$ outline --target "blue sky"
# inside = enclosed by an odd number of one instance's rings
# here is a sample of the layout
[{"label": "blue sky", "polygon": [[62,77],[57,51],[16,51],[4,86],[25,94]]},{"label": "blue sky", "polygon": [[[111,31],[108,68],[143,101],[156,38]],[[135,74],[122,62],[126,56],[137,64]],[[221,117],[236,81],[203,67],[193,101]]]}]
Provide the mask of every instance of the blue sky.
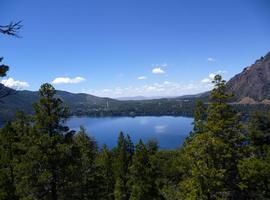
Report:
[{"label": "blue sky", "polygon": [[270,51],[270,1],[266,0],[195,0],[70,0],[0,0],[1,24],[6,24],[13,20],[22,20],[24,28],[20,31],[21,39],[0,35],[0,51],[5,63],[10,65],[11,69],[6,78],[1,81],[7,85],[20,89],[37,90],[42,83],[46,82],[53,83],[55,88],[75,92],[85,92],[101,96],[117,97],[130,96],[176,96],[186,94],[192,94],[208,90],[210,87],[209,82],[214,73],[222,73],[224,78],[228,79],[256,60]]}]

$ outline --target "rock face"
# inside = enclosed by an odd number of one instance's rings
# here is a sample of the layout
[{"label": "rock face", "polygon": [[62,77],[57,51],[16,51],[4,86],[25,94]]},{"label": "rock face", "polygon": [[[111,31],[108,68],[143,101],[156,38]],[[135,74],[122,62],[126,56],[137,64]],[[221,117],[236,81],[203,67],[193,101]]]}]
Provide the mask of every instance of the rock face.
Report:
[{"label": "rock face", "polygon": [[[234,93],[235,97],[235,99],[234,100],[238,102],[244,99],[244,100],[251,99],[255,100],[257,102],[269,102],[266,100],[270,100],[270,51],[266,56],[262,57],[249,67],[247,67],[240,73],[234,76],[227,84],[229,91],[230,92]],[[251,103],[250,100],[249,103]]]},{"label": "rock face", "polygon": [[242,98],[239,102],[239,104],[256,104],[256,101],[253,99],[249,97],[246,97]]}]

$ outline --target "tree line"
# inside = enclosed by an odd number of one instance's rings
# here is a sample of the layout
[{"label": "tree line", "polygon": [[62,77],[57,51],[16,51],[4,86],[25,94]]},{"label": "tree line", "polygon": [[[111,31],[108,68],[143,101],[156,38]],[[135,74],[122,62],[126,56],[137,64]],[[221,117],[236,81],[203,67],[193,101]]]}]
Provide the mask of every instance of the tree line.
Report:
[{"label": "tree line", "polygon": [[237,199],[270,199],[270,113],[255,112],[246,124],[241,121],[241,115],[233,109],[228,102],[231,97],[226,91],[226,84],[218,74],[214,81],[215,86],[211,95],[211,101],[208,105],[198,101],[194,115],[194,128],[181,148],[173,150],[159,150],[157,142],[152,139],[146,143],[141,140],[134,145],[130,136],[120,132],[116,147],[109,149],[105,145],[98,147],[95,139],[88,135],[86,130],[82,127],[76,132],[68,128],[65,124],[68,115],[68,109],[59,98],[55,96],[55,89],[49,84],[43,84],[39,90],[40,100],[33,105],[36,114],[29,116],[19,111],[14,120],[6,123],[0,131],[0,200],[7,200],[92,200],[171,200],[192,199],[196,200]]}]

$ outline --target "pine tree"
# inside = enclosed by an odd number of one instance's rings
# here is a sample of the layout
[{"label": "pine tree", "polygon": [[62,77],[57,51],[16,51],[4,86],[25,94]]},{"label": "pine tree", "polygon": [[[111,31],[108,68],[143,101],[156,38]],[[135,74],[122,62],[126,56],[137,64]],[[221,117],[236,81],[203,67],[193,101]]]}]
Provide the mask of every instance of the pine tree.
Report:
[{"label": "pine tree", "polygon": [[84,127],[80,127],[80,131],[74,136],[75,148],[78,150],[77,155],[77,162],[74,169],[71,171],[75,171],[75,176],[71,184],[76,185],[77,188],[71,199],[99,199],[101,186],[100,183],[95,162],[97,155],[97,145],[94,139],[88,136]]},{"label": "pine tree", "polygon": [[226,83],[220,75],[216,75],[213,82],[215,85],[211,95],[211,101],[209,109],[207,115],[207,120],[206,127],[207,131],[215,137],[219,139],[227,146],[224,150],[226,150],[221,155],[226,157],[220,161],[218,165],[226,171],[224,178],[224,187],[228,194],[229,198],[235,199],[239,199],[242,194],[238,185],[239,183],[239,176],[237,168],[238,161],[242,158],[243,154],[243,150],[244,138],[242,125],[240,121],[240,116],[232,107],[229,103],[230,99],[234,96],[232,94],[228,94],[227,91]]},{"label": "pine tree", "polygon": [[129,159],[128,161],[127,143],[124,134],[121,132],[119,135],[116,150],[115,148],[115,153],[114,168],[116,181],[114,191],[114,198],[117,200],[126,200],[129,198],[129,194],[127,185],[128,175],[128,167]]},{"label": "pine tree", "polygon": [[156,139],[150,139],[146,144],[146,146],[150,155],[155,155],[158,151],[158,143]]},{"label": "pine tree", "polygon": [[63,125],[68,116],[67,108],[62,105],[62,100],[55,98],[56,90],[49,84],[43,84],[40,89],[40,101],[34,105],[35,113],[34,122],[34,126],[29,137],[27,151],[23,157],[21,162],[18,166],[18,170],[21,174],[17,189],[22,198],[29,199],[50,199],[54,200],[63,199],[68,199],[67,193],[65,191],[73,189],[68,187],[71,185],[65,183],[70,182],[70,171],[68,170],[74,159],[73,155],[71,142],[72,134],[67,127]]},{"label": "pine tree", "polygon": [[131,195],[130,200],[152,199],[148,193],[148,188],[150,187],[148,182],[149,174],[147,174],[147,169],[150,168],[149,160],[148,155],[147,149],[146,147],[141,140],[140,140],[138,144],[136,146],[136,151],[133,160],[133,164],[130,168],[130,171],[131,175],[129,183],[131,188]]},{"label": "pine tree", "polygon": [[114,184],[115,186],[114,173],[112,167],[112,155],[110,151],[108,150],[106,145],[104,144],[98,156],[96,161],[98,169],[97,169],[100,174],[101,180],[102,180],[100,184],[101,192],[100,190],[101,195],[101,199],[108,200],[113,200]]},{"label": "pine tree", "polygon": [[192,139],[196,134],[203,133],[205,130],[205,125],[207,117],[206,114],[206,107],[204,103],[200,100],[199,99],[196,103],[195,111],[194,112],[194,116],[193,129],[190,133],[190,134],[186,139],[183,145],[184,146],[186,146]]},{"label": "pine tree", "polygon": [[9,122],[1,129],[0,134],[0,172],[0,183],[1,187],[0,192],[0,199],[19,199],[16,189],[17,184],[19,175],[17,168],[18,165],[22,162],[22,158],[27,148],[26,143],[28,139],[29,133],[31,129],[30,120],[28,116],[21,112],[17,112],[15,118],[13,122]]},{"label": "pine tree", "polygon": [[248,138],[247,153],[247,157],[240,162],[238,166],[240,172],[241,178],[241,183],[240,185],[246,195],[246,199],[270,199],[270,113],[263,113],[256,111],[252,116],[249,123],[248,130]]},{"label": "pine tree", "polygon": [[158,141],[155,139],[150,139],[146,144],[147,151],[148,153],[150,166],[151,166],[149,170],[149,177],[151,185],[149,192],[153,199],[164,199],[162,194],[161,190],[164,185],[163,180],[163,175],[164,171],[162,171],[161,166],[163,164],[158,155],[159,151]]},{"label": "pine tree", "polygon": [[120,177],[116,177],[116,180],[114,190],[114,199],[117,200],[122,200],[129,199],[128,195],[126,191],[127,191],[127,187],[125,182],[123,181],[125,180]]},{"label": "pine tree", "polygon": [[180,183],[183,193],[183,198],[194,199],[239,199],[241,196],[240,188],[238,187],[239,179],[239,175],[237,169],[237,165],[242,155],[243,136],[241,130],[240,118],[228,103],[231,96],[226,90],[226,82],[222,80],[221,76],[217,75],[214,80],[215,87],[212,92],[211,97],[211,101],[207,113],[207,118],[205,123],[202,127],[203,132],[194,136],[191,141],[187,144],[183,150],[184,154],[184,158],[188,163],[190,170],[185,179]]},{"label": "pine tree", "polygon": [[46,83],[41,86],[39,91],[40,95],[40,98],[39,102],[34,104],[35,114],[35,118],[36,128],[41,132],[51,137],[56,136],[64,136],[62,135],[68,132],[68,127],[64,126],[63,123],[65,122],[68,117],[68,109],[65,105],[64,107],[62,100],[58,98],[55,98],[56,92],[53,86],[47,83]]},{"label": "pine tree", "polygon": [[194,123],[193,134],[200,133],[202,133],[204,130],[206,118],[207,118],[206,113],[206,107],[204,103],[200,100],[196,102],[196,108],[194,114]]},{"label": "pine tree", "polygon": [[182,150],[183,156],[180,158],[185,161],[187,166],[186,168],[187,170],[184,176],[179,185],[180,193],[180,199],[200,199],[204,200],[213,199],[228,199],[228,192],[224,186],[224,179],[226,170],[219,164],[225,162],[226,155],[225,157],[226,152],[224,151],[227,147],[225,143],[221,140],[208,133],[204,133],[194,136],[193,140]]},{"label": "pine tree", "polygon": [[16,194],[15,175],[16,153],[17,149],[16,142],[17,144],[19,138],[15,131],[10,122],[8,122],[2,129],[0,133],[0,199],[7,200],[14,200],[19,199],[17,195]]},{"label": "pine tree", "polygon": [[269,147],[270,143],[270,112],[268,113],[266,113],[257,111],[253,113],[253,115],[251,117],[248,128],[248,136],[249,144],[253,147],[255,148],[255,152],[258,157],[264,157],[265,149]]},{"label": "pine tree", "polygon": [[135,148],[133,143],[129,134],[128,133],[125,139],[126,145],[127,158],[128,164],[129,167],[132,163],[132,158],[134,154]]},{"label": "pine tree", "polygon": [[[130,200],[159,199],[161,199],[161,197],[158,190],[156,179],[157,179],[157,175],[155,170],[155,166],[152,165],[155,164],[151,162],[151,153],[153,153],[152,149],[147,149],[146,145],[140,140],[138,144],[136,146],[136,150],[133,159],[132,166],[130,166],[130,177],[129,184],[131,189],[131,193]],[[153,147],[152,145],[149,146]]]}]

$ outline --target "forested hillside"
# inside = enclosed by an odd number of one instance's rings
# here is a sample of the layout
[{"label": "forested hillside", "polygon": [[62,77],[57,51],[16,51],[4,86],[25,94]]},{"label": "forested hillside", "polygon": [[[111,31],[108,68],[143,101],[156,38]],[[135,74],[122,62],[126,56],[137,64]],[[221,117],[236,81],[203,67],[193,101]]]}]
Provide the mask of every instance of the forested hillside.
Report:
[{"label": "forested hillside", "polygon": [[[78,115],[93,116],[97,117],[102,116],[158,116],[162,115],[181,116],[193,116],[196,101],[201,100],[206,103],[209,102],[210,92],[207,92],[196,95],[190,95],[173,98],[166,98],[142,100],[122,100],[122,101],[109,98],[103,98],[87,94],[81,93],[76,94],[64,91],[56,91],[56,96],[60,98],[70,109],[70,115]],[[252,65],[244,69],[242,73],[238,74],[228,81],[227,86],[228,92],[233,93],[234,97],[230,101],[236,109],[246,115],[249,115],[250,111],[255,110],[261,110],[270,109],[269,103],[270,73],[270,52],[267,55],[258,60]],[[4,121],[12,118],[17,111],[22,111],[28,114],[33,114],[34,110],[32,106],[39,98],[38,92],[26,91],[16,91],[8,88],[1,84],[0,85],[0,98],[2,93],[3,94],[9,93],[9,95],[4,95],[0,102],[0,121]]]},{"label": "forested hillside", "polygon": [[[148,100],[126,101],[122,101],[116,100],[109,98],[105,98],[97,97],[92,95],[81,93],[76,94],[63,91],[56,91],[56,96],[62,100],[64,104],[68,106],[70,111],[69,114],[72,115],[78,115],[93,116],[97,117],[102,116],[143,116],[148,115],[152,116],[167,115],[173,115],[192,116],[195,106],[196,98],[184,98],[166,99],[168,98],[160,99]],[[26,91],[17,91],[7,88],[0,84],[0,90],[6,90],[11,91],[10,94],[1,99],[0,104],[0,122],[8,119],[12,119],[17,111],[22,111],[28,114],[33,114],[34,110],[32,105],[40,98],[38,92]]]},{"label": "forested hillside", "polygon": [[83,127],[77,132],[70,129],[63,124],[68,117],[68,109],[57,96],[54,88],[49,84],[42,85],[39,92],[41,97],[33,106],[34,114],[30,116],[20,112],[13,121],[6,123],[0,132],[0,199],[7,200],[66,200],[70,199],[121,200],[163,200],[198,199],[202,200],[217,199],[239,200],[258,199],[270,199],[270,113],[255,112],[246,125],[240,121],[241,115],[232,108],[229,103],[231,96],[227,91],[226,84],[218,74],[214,79],[215,87],[212,92],[209,105],[199,101],[195,113],[194,129],[185,142],[182,148],[170,151],[158,150],[158,144],[154,141],[132,143],[132,138],[122,133],[119,134],[117,147],[109,149],[104,145],[96,143],[94,138],[87,135],[87,131]]}]

